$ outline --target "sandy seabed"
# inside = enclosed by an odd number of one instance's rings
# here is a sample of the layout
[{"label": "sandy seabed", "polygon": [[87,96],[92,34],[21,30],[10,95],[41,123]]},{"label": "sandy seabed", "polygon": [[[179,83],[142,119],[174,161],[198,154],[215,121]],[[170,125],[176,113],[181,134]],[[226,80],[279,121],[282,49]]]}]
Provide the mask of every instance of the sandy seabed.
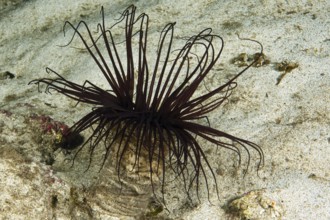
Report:
[{"label": "sandy seabed", "polygon": [[[0,219],[215,219],[330,219],[330,72],[330,1],[302,1],[298,3],[277,0],[243,1],[160,1],[93,1],[82,0],[76,1],[16,1],[2,0],[0,4],[0,152]],[[63,37],[62,29],[64,22],[68,20],[75,24],[84,19],[95,30],[100,18],[100,8],[104,6],[107,21],[113,22],[126,7],[132,3],[136,4],[138,13],[146,12],[150,18],[150,47],[156,47],[160,30],[169,22],[176,22],[175,36],[180,37],[190,36],[208,27],[224,38],[225,46],[218,64],[214,68],[214,77],[209,81],[210,85],[217,85],[217,81],[236,73],[240,69],[229,61],[243,53],[252,54],[258,52],[258,45],[240,40],[237,35],[262,42],[269,63],[258,68],[252,67],[237,80],[238,85],[226,106],[208,114],[212,127],[255,142],[262,147],[265,157],[264,167],[257,173],[255,169],[255,155],[252,155],[251,168],[243,179],[242,168],[237,169],[237,158],[229,152],[206,145],[209,158],[217,173],[220,202],[217,198],[215,188],[210,189],[212,205],[206,197],[202,197],[200,202],[190,202],[176,186],[177,182],[170,183],[167,193],[167,208],[161,212],[150,204],[150,192],[143,181],[136,184],[125,183],[122,195],[116,191],[118,183],[112,179],[115,175],[111,169],[105,169],[98,173],[96,167],[85,172],[84,162],[88,158],[82,157],[72,169],[65,159],[69,156],[59,152],[54,153],[47,148],[52,140],[51,134],[43,134],[38,130],[41,124],[32,117],[46,115],[70,125],[89,110],[91,106],[79,105],[61,95],[39,93],[36,86],[27,85],[33,78],[48,77],[44,67],[51,67],[71,80],[81,84],[87,79],[104,85],[100,71],[87,54],[71,47],[58,47],[70,41],[70,36]]]}]

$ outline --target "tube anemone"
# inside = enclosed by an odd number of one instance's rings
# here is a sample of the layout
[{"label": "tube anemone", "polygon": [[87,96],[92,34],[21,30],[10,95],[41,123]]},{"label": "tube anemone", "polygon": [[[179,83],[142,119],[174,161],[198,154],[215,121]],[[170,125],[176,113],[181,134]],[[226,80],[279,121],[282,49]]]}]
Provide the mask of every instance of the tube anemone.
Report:
[{"label": "tube anemone", "polygon": [[[45,69],[49,73],[54,74],[57,78],[47,78],[37,79],[30,82],[39,85],[46,84],[46,92],[55,91],[79,102],[86,103],[93,106],[91,111],[74,124],[64,136],[61,148],[68,149],[72,148],[71,143],[75,136],[89,128],[93,128],[92,133],[78,149],[76,155],[84,148],[88,148],[90,155],[89,166],[92,161],[92,157],[98,146],[104,146],[103,158],[101,168],[108,159],[115,161],[117,174],[120,179],[123,161],[129,152],[134,152],[134,168],[139,171],[140,161],[145,160],[147,164],[151,185],[154,190],[156,178],[160,180],[163,193],[169,169],[182,179],[186,191],[189,196],[193,186],[199,198],[200,181],[204,181],[209,198],[211,182],[215,183],[217,194],[218,192],[217,179],[200,141],[206,141],[234,152],[238,155],[239,164],[241,160],[241,149],[246,150],[248,157],[246,165],[250,165],[250,150],[254,150],[259,156],[258,169],[263,163],[263,151],[257,144],[241,138],[236,137],[206,125],[197,123],[209,113],[224,103],[237,85],[235,80],[255,63],[254,61],[225,83],[215,88],[205,90],[201,84],[217,62],[223,49],[223,39],[219,36],[212,33],[212,29],[208,28],[185,40],[185,44],[179,49],[174,49],[174,31],[175,23],[169,23],[162,29],[158,43],[158,47],[153,50],[148,47],[148,38],[149,18],[147,14],[136,15],[136,6],[130,5],[122,14],[115,24],[109,28],[106,28],[103,7],[101,11],[102,21],[97,26],[97,35],[93,34],[85,21],[81,21],[75,26],[69,22],[65,22],[64,29],[71,28],[74,33],[68,45],[72,42],[74,38],[78,37],[102,73],[109,88],[103,89],[89,81],[81,85],[68,80],[50,68]],[[124,40],[120,39],[116,40],[113,32],[116,27],[123,32]],[[210,171],[212,181],[210,181],[206,170]]]}]

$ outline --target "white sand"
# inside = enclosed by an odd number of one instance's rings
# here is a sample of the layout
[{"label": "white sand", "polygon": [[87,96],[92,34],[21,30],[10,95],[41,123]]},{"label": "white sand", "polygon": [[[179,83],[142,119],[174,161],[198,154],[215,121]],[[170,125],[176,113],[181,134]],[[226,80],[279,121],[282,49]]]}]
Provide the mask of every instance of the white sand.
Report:
[{"label": "white sand", "polygon": [[[241,173],[233,174],[234,156],[224,150],[212,151],[209,156],[213,166],[224,171],[218,179],[220,203],[212,189],[212,206],[204,196],[196,207],[185,205],[178,191],[169,192],[169,207],[171,214],[165,211],[161,214],[171,218],[194,219],[226,219],[233,217],[221,208],[232,198],[254,191],[242,198],[247,198],[241,217],[260,219],[330,219],[330,72],[330,1],[303,1],[299,3],[288,3],[284,1],[213,1],[209,0],[199,1],[186,0],[182,1],[137,1],[138,13],[146,12],[150,17],[150,36],[155,38],[166,23],[176,21],[176,37],[190,36],[207,27],[212,27],[213,31],[224,38],[225,46],[220,63],[215,66],[219,74],[234,74],[237,69],[228,61],[242,52],[253,53],[258,52],[258,45],[238,39],[236,32],[242,37],[256,39],[263,44],[265,53],[270,60],[271,64],[258,68],[251,68],[237,80],[238,86],[231,98],[236,101],[208,115],[212,126],[236,136],[248,139],[262,146],[265,157],[265,166],[257,175],[253,166],[244,179]],[[99,186],[105,183],[97,173],[85,174],[76,170],[63,172],[39,162],[41,153],[36,148],[33,133],[23,118],[34,112],[48,114],[55,119],[71,124],[90,109],[85,106],[72,107],[75,103],[60,95],[39,94],[36,87],[26,85],[31,79],[46,77],[45,66],[53,68],[71,80],[81,83],[86,79],[95,80],[102,85],[102,76],[89,56],[69,47],[57,47],[68,42],[70,34],[64,39],[62,29],[64,21],[68,20],[75,24],[83,18],[95,31],[95,24],[100,21],[100,7],[104,5],[107,21],[112,22],[127,5],[122,1],[110,1],[100,0],[90,4],[88,0],[70,1],[13,1],[3,0],[0,4],[0,73],[8,71],[16,75],[14,79],[0,80],[0,156],[0,215],[1,219],[70,219],[73,215],[78,219],[112,219],[121,218],[120,211],[107,209],[114,195],[107,197],[108,188],[102,193]],[[284,61],[298,63],[299,67],[286,74],[280,83],[275,85],[281,73],[275,69],[275,65]],[[157,46],[157,40],[150,40],[150,47]],[[95,187],[95,195],[88,191],[88,187]],[[86,195],[82,189],[82,184],[87,186]],[[256,193],[260,197],[248,201]],[[255,166],[256,154],[251,162]],[[5,110],[12,111],[12,115],[6,114]],[[260,200],[265,203],[260,210]],[[31,108],[23,102],[36,107]]]}]

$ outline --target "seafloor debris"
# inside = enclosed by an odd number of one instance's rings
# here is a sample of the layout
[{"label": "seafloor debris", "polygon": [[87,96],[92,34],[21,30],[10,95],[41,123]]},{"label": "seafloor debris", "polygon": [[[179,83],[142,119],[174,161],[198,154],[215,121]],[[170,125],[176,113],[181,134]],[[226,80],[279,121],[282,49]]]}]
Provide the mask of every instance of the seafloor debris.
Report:
[{"label": "seafloor debris", "polygon": [[251,191],[238,198],[231,201],[226,207],[227,213],[234,217],[238,219],[249,220],[249,219],[258,220],[273,220],[273,219],[277,220],[281,219],[283,212],[282,207],[273,200],[269,198],[264,195],[264,190],[257,190],[255,191]]},{"label": "seafloor debris", "polygon": [[83,138],[81,135],[69,136],[69,128],[65,123],[58,121],[55,120],[48,116],[42,115],[38,115],[34,114],[29,117],[29,119],[33,125],[38,127],[40,134],[43,138],[41,139],[48,140],[55,150],[59,147],[70,144],[70,147],[74,148],[74,147],[79,145],[83,142]]},{"label": "seafloor debris", "polygon": [[277,79],[277,81],[276,85],[278,85],[287,73],[291,72],[291,71],[299,66],[299,64],[295,62],[284,61],[280,63],[276,63],[275,65],[275,69],[278,71],[283,72]]},{"label": "seafloor debris", "polygon": [[15,78],[15,74],[12,73],[8,71],[3,71],[5,72],[0,72],[0,80],[12,79]]},{"label": "seafloor debris", "polygon": [[270,64],[270,60],[269,59],[264,53],[260,54],[261,53],[257,53],[250,55],[249,55],[246,53],[241,53],[236,57],[234,57],[231,61],[231,63],[236,65],[240,67],[247,66],[252,62],[257,60],[257,62],[253,64],[253,67],[259,67],[264,66]]}]

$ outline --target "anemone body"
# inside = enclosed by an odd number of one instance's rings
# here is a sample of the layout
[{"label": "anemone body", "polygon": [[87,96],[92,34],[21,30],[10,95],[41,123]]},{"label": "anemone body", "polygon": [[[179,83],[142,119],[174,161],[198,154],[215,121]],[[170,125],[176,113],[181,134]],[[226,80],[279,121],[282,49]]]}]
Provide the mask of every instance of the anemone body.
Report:
[{"label": "anemone body", "polygon": [[[73,125],[66,135],[68,141],[78,134],[89,128],[93,128],[92,133],[79,148],[77,153],[87,146],[91,158],[98,146],[103,145],[104,149],[102,167],[107,159],[116,160],[116,169],[120,178],[121,165],[126,154],[131,150],[135,155],[135,165],[139,171],[139,160],[143,159],[147,161],[152,187],[156,176],[162,180],[161,185],[164,191],[167,170],[173,170],[177,177],[182,178],[187,194],[194,185],[198,195],[200,185],[203,180],[209,192],[210,183],[206,169],[210,171],[217,190],[217,183],[215,174],[201,146],[200,141],[207,141],[217,146],[223,147],[236,152],[240,162],[241,156],[240,149],[245,149],[248,154],[248,165],[250,161],[250,155],[249,150],[255,150],[259,157],[258,167],[263,163],[263,152],[259,146],[247,140],[238,138],[209,126],[199,124],[200,119],[204,119],[208,113],[217,108],[227,100],[236,85],[235,80],[250,67],[252,63],[224,84],[203,92],[203,81],[219,58],[223,48],[223,41],[221,37],[212,33],[212,29],[208,28],[193,36],[185,39],[185,44],[178,49],[172,49],[174,42],[174,29],[175,23],[169,23],[162,29],[158,43],[158,47],[153,50],[148,48],[148,34],[149,18],[147,14],[136,15],[136,8],[132,5],[127,8],[113,26],[106,28],[103,7],[101,11],[102,21],[97,26],[98,33],[96,37],[84,21],[80,21],[77,26],[67,21],[64,26],[64,30],[69,27],[74,33],[68,45],[72,42],[74,38],[78,37],[102,73],[110,88],[103,89],[89,81],[80,85],[66,79],[50,68],[46,69],[48,73],[56,74],[56,78],[44,78],[31,81],[31,83],[46,85],[46,92],[53,90],[79,102],[93,105],[92,110]],[[123,33],[124,39],[115,39],[113,32],[116,27]],[[70,140],[61,147],[69,149]]]}]

